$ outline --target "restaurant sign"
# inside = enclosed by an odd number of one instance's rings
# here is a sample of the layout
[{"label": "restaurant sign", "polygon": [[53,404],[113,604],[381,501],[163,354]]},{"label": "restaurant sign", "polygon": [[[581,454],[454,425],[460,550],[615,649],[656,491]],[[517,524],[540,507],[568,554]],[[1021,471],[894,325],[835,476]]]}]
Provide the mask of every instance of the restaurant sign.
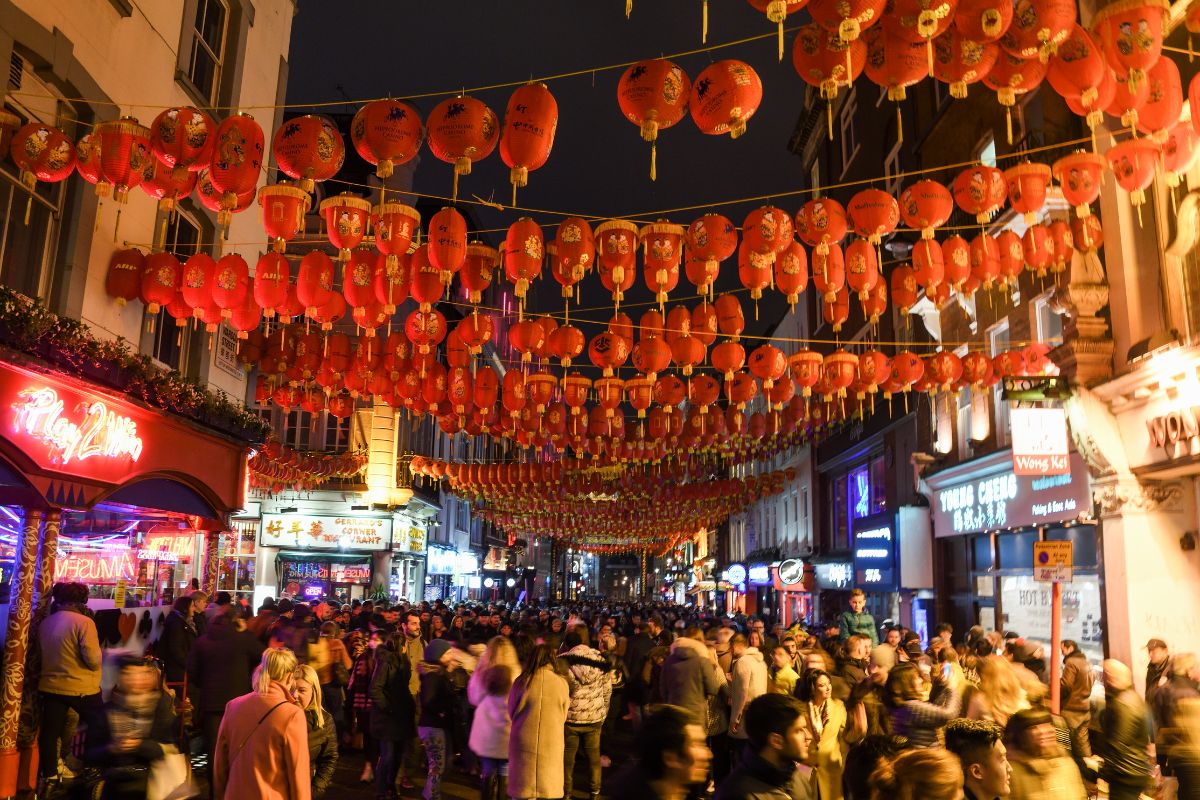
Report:
[{"label": "restaurant sign", "polygon": [[1069,474],[1036,477],[1018,475],[1013,470],[1011,457],[1006,452],[972,472],[953,471],[970,476],[959,480],[934,474],[927,481],[934,492],[931,512],[935,537],[1026,527],[1073,520],[1091,511],[1091,492],[1087,468],[1078,452],[1071,452]]},{"label": "restaurant sign", "polygon": [[290,514],[263,514],[260,545],[298,549],[374,551],[390,549],[392,537],[392,519],[386,518],[318,516],[317,515]]}]

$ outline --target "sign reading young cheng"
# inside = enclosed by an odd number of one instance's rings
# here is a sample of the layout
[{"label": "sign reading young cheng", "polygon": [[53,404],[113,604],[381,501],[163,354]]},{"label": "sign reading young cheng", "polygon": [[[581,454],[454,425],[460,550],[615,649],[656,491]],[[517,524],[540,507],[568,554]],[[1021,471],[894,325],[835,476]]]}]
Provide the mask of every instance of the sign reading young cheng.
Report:
[{"label": "sign reading young cheng", "polygon": [[1013,408],[1010,413],[1013,466],[1014,475],[1021,476],[1069,475],[1071,471],[1067,424],[1065,412],[1060,408]]},{"label": "sign reading young cheng", "polygon": [[284,547],[298,549],[335,549],[365,551],[385,550],[390,548],[392,536],[392,520],[386,518],[313,516],[298,514],[263,514],[260,542],[263,546]]},{"label": "sign reading young cheng", "polygon": [[1087,469],[1079,453],[1073,452],[1069,455],[1070,469],[1068,474],[1036,477],[1016,475],[1011,469],[1011,462],[1004,463],[1005,469],[959,482],[940,485],[934,475],[928,480],[935,488],[931,510],[935,536],[940,537],[961,534],[1027,527],[1075,519],[1091,510],[1091,493]]}]

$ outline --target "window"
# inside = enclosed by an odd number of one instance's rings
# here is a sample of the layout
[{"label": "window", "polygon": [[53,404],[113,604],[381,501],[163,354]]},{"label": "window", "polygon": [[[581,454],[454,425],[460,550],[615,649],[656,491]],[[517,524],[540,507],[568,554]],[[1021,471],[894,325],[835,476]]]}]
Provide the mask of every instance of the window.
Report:
[{"label": "window", "polygon": [[855,117],[857,113],[857,100],[856,91],[852,88],[846,98],[839,112],[840,143],[841,153],[841,172],[844,177],[859,149],[859,143],[857,139],[855,127]]},{"label": "window", "polygon": [[994,136],[988,135],[981,144],[978,150],[977,158],[984,166],[996,167],[997,157]]},{"label": "window", "polygon": [[328,451],[345,451],[348,446],[350,435],[351,416],[341,419],[326,415],[324,449]]},{"label": "window", "polygon": [[812,197],[817,198],[821,197],[821,177],[820,160],[815,160],[812,165],[810,171],[810,186],[812,190]]},{"label": "window", "polygon": [[959,390],[957,400],[957,413],[956,424],[958,457],[962,460],[970,459],[971,455],[971,446],[970,435],[972,427],[972,390],[969,385]]},{"label": "window", "polygon": [[221,537],[221,555],[219,563],[217,589],[230,592],[235,599],[252,600],[255,582],[255,572],[256,562],[255,555],[259,524],[258,521],[233,521],[232,530]]},{"label": "window", "polygon": [[204,98],[213,103],[217,102],[224,59],[229,13],[225,0],[196,0],[195,15],[191,31],[190,57],[186,73],[189,80]]},{"label": "window", "polygon": [[[994,414],[996,443],[997,447],[1005,447],[1008,442],[1010,424],[1009,419],[1009,405],[1003,394],[1004,388],[1002,381],[997,383],[993,389]],[[989,329],[988,334],[992,358],[1009,348],[1010,342],[1008,321],[1006,320]]]},{"label": "window", "polygon": [[848,475],[842,475],[835,479],[832,486],[833,497],[832,502],[832,532],[833,536],[832,549],[850,549],[850,532],[848,494]]},{"label": "window", "polygon": [[884,161],[885,191],[894,197],[898,196],[900,192],[900,183],[901,161],[900,157],[901,147],[901,142],[896,140]]},{"label": "window", "polygon": [[1053,346],[1058,346],[1062,339],[1062,317],[1050,307],[1050,297],[1052,292],[1048,291],[1034,299],[1031,309],[1033,316],[1034,330],[1038,341]]},{"label": "window", "polygon": [[[155,360],[167,367],[184,372],[187,360],[190,332],[188,326],[180,327],[164,306],[152,319],[148,318],[144,327],[147,331],[144,347]],[[165,249],[175,255],[181,264],[198,251],[201,233],[199,224],[184,213],[175,213],[169,217],[164,242]]]}]

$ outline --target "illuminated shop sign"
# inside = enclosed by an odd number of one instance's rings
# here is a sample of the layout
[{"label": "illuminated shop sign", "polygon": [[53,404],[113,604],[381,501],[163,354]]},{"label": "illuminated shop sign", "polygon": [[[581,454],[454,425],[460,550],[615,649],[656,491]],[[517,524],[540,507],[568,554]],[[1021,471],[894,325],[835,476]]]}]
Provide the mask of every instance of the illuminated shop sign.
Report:
[{"label": "illuminated shop sign", "polygon": [[454,550],[435,546],[430,546],[427,552],[426,574],[431,575],[451,575],[455,573],[456,552]]},{"label": "illuminated shop sign", "polygon": [[821,589],[841,590],[851,588],[854,581],[854,565],[850,562],[835,562],[814,564],[815,582],[817,587]]},{"label": "illuminated shop sign", "polygon": [[763,585],[772,583],[771,573],[769,565],[751,565],[747,571],[747,576],[748,582],[752,585]]},{"label": "illuminated shop sign", "polygon": [[131,581],[136,574],[135,553],[126,550],[121,552],[72,552],[56,560],[55,565],[55,580],[59,582],[72,582],[90,584],[114,584],[120,580]]},{"label": "illuminated shop sign", "polygon": [[111,410],[106,403],[99,401],[83,401],[75,403],[69,412],[55,389],[43,386],[20,390],[12,407],[14,414],[13,423],[16,430],[42,442],[52,463],[64,466],[92,458],[125,459],[136,462],[144,450],[143,440],[137,435],[137,422]]},{"label": "illuminated shop sign", "polygon": [[746,568],[743,564],[735,563],[726,568],[722,574],[722,579],[732,584],[737,585],[745,583],[746,579]]},{"label": "illuminated shop sign", "polygon": [[780,563],[777,571],[780,583],[785,586],[790,586],[799,584],[803,581],[805,566],[803,561],[799,559],[786,559]]},{"label": "illuminated shop sign", "polygon": [[935,476],[928,481],[935,490],[931,509],[935,535],[939,537],[958,534],[1027,527],[1053,522],[1072,520],[1091,510],[1091,496],[1088,474],[1078,453],[1070,453],[1070,474],[1035,477],[1018,475],[1011,470],[1011,459],[1004,459],[1005,469],[986,476],[940,486]]},{"label": "illuminated shop sign", "polygon": [[889,514],[871,517],[856,525],[854,532],[854,576],[856,587],[869,591],[896,591],[897,584],[895,553],[894,516]]},{"label": "illuminated shop sign", "polygon": [[390,548],[392,536],[392,520],[385,518],[316,516],[297,514],[264,514],[260,542],[264,546],[284,547],[300,549],[336,549],[366,551],[384,550]]}]

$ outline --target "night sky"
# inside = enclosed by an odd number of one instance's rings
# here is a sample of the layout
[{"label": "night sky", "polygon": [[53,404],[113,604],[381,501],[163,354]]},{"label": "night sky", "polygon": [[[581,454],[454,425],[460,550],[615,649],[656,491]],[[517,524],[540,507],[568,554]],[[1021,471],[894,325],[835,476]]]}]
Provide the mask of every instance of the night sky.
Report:
[{"label": "night sky", "polygon": [[[288,104],[383,97],[411,98],[424,117],[443,97],[412,98],[417,94],[454,92],[463,87],[502,117],[512,88],[472,92],[470,87],[524,80],[634,60],[666,56],[701,47],[701,0],[634,0],[633,16],[626,20],[624,0],[392,0],[388,2],[301,0],[294,24],[289,67]],[[803,107],[806,86],[791,66],[792,33],[786,34],[784,61],[778,61],[775,37],[673,59],[693,80],[709,63],[728,57],[749,62],[764,84],[763,102],[741,139],[701,134],[689,117],[659,134],[657,181],[649,180],[650,147],[618,109],[616,89],[623,67],[547,82],[559,105],[559,124],[552,155],[518,195],[518,206],[596,216],[653,220],[661,209],[700,205],[700,209],[669,214],[669,220],[684,225],[710,209],[726,215],[737,225],[762,201],[708,207],[709,203],[795,191],[805,186],[800,160],[787,146]],[[744,0],[710,0],[708,45],[774,32],[776,27]],[[460,181],[459,198],[479,197],[507,204],[512,199],[507,169],[496,151]],[[416,192],[450,195],[452,167],[435,157],[423,147],[413,187]],[[787,308],[778,292],[767,292],[758,324],[747,306],[747,333],[765,333]],[[477,206],[462,209],[483,230],[505,228],[523,213]],[[562,311],[559,286],[545,270],[534,310]],[[583,280],[582,305],[590,307],[610,300],[594,271]],[[717,291],[738,287],[736,255],[723,263]],[[682,275],[672,301],[696,305],[691,284]],[[626,302],[652,300],[640,276]],[[781,197],[775,204],[794,214],[806,197]],[[531,214],[540,223],[553,227],[563,217],[553,214]],[[504,233],[484,232],[479,238],[499,247]],[[361,161],[347,139],[347,166]],[[322,110],[353,113],[360,103]]]}]

